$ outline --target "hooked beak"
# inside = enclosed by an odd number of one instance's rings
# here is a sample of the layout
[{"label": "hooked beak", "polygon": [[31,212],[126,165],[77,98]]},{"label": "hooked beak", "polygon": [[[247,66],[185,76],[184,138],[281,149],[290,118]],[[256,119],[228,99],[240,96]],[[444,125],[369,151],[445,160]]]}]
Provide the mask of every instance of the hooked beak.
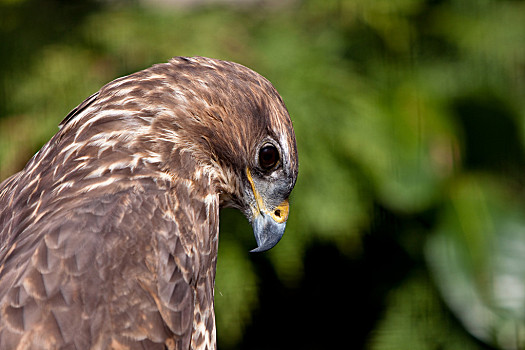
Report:
[{"label": "hooked beak", "polygon": [[283,236],[289,211],[289,204],[288,199],[285,200],[271,211],[267,209],[262,198],[256,188],[248,167],[246,170],[248,179],[250,183],[256,202],[256,208],[252,207],[252,218],[251,222],[258,247],[249,252],[262,252],[270,249],[276,245]]}]

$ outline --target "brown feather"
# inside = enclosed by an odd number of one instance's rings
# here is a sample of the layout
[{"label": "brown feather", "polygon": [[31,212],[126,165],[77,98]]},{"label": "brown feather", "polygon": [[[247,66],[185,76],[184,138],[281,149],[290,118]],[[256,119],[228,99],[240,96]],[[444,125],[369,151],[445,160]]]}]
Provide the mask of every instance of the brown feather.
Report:
[{"label": "brown feather", "polygon": [[268,81],[256,73],[238,64],[198,57],[175,59],[109,83],[78,106],[62,120],[60,131],[31,159],[23,170],[0,184],[0,348],[43,349],[215,349],[215,325],[213,307],[213,289],[217,255],[219,206],[230,205],[241,208],[246,184],[244,170],[253,166],[258,144],[267,136],[279,140],[285,135],[284,164],[281,180],[285,198],[293,188],[297,174],[297,155],[292,125],[282,100]]}]

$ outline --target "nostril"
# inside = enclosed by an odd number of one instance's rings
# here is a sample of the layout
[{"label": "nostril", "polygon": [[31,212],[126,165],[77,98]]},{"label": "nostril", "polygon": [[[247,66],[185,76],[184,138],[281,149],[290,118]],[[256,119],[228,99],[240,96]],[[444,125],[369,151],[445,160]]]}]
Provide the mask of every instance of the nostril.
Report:
[{"label": "nostril", "polygon": [[278,217],[281,217],[281,211],[279,210],[275,210],[274,214]]}]

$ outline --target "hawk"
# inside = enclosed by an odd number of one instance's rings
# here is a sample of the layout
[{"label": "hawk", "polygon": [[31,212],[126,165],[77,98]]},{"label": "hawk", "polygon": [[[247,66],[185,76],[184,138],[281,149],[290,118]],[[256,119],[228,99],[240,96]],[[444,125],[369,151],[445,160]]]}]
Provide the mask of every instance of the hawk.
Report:
[{"label": "hawk", "polygon": [[23,170],[7,179],[0,186],[0,349],[216,349],[216,336],[213,299],[219,228],[219,208],[238,207],[251,222],[259,252],[272,248],[282,238],[289,211],[289,196],[296,181],[298,166],[296,143],[291,121],[282,99],[268,80],[240,64],[200,57],[177,58],[110,82],[70,112],[60,124],[60,129],[27,164]]}]

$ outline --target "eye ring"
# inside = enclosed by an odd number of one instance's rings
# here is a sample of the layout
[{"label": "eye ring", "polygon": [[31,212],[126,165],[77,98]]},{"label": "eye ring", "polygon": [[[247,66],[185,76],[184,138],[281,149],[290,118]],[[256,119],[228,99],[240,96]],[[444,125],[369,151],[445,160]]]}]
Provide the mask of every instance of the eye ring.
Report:
[{"label": "eye ring", "polygon": [[261,168],[266,171],[270,170],[276,166],[280,162],[280,157],[278,149],[274,145],[270,143],[266,143],[259,149],[258,158],[258,163]]}]

